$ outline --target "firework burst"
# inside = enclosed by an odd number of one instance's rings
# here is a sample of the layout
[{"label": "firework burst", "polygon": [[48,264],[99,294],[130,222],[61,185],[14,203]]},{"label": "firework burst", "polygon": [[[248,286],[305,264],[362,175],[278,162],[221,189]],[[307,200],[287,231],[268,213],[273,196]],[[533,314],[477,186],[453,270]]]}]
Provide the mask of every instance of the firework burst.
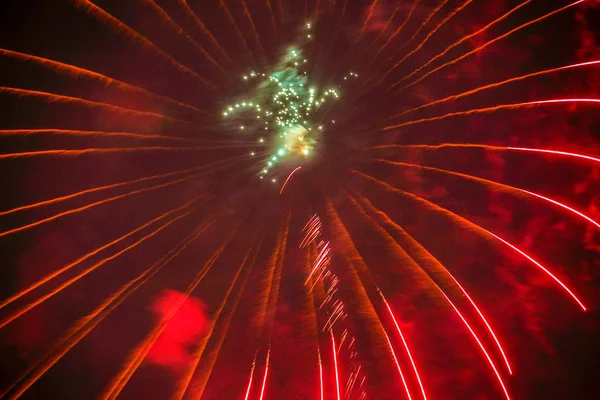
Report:
[{"label": "firework burst", "polygon": [[576,368],[597,371],[589,365],[600,327],[597,318],[600,235],[600,152],[597,119],[600,57],[594,23],[600,11],[595,1],[328,0],[176,0],[25,2],[14,0],[0,6],[3,23],[0,31],[0,135],[5,191],[0,208],[0,246],[6,259],[0,301],[1,399],[36,398],[308,399],[325,400],[489,398],[597,398]]}]

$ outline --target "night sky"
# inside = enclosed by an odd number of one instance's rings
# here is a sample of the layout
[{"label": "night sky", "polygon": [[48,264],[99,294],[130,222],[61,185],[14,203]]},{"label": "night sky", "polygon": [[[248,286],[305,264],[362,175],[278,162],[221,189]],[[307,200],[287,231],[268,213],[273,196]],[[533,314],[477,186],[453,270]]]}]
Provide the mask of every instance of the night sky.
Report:
[{"label": "night sky", "polygon": [[[413,110],[420,106],[493,83],[559,67],[600,60],[600,2],[582,1],[490,44],[493,39],[572,3],[564,0],[93,0],[4,0],[0,2],[0,220],[0,251],[3,257],[0,285],[0,399],[337,399],[337,381],[342,399],[424,399],[507,399],[531,399],[600,399],[600,119],[600,63],[540,74]],[[284,159],[260,179],[276,133],[256,129],[253,121],[222,117],[224,108],[246,97],[268,99],[273,93],[243,81],[250,71],[274,73],[291,47],[302,49],[308,82],[320,92],[335,86],[340,98],[316,111],[307,125],[323,127],[309,156]],[[557,98],[566,101],[469,113],[465,111]],[[308,221],[320,220],[317,240],[302,247]],[[325,248],[330,253],[315,275],[310,272]],[[330,325],[330,316],[343,306],[343,316]],[[475,302],[492,328],[488,329],[469,298]],[[470,146],[423,147],[440,144],[475,144]],[[570,154],[544,153],[530,149],[554,150]],[[353,70],[359,78],[343,80]],[[289,173],[300,168],[281,189]],[[500,345],[513,372],[510,376]],[[332,340],[340,346],[333,357]]]}]

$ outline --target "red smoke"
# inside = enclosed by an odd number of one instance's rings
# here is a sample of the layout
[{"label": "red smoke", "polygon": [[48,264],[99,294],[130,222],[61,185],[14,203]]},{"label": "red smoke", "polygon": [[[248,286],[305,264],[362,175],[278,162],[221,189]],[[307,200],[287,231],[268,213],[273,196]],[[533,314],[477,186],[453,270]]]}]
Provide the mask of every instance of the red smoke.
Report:
[{"label": "red smoke", "polygon": [[157,320],[161,321],[166,318],[180,305],[176,312],[169,320],[166,327],[148,353],[147,360],[152,363],[177,371],[189,363],[191,347],[196,344],[203,333],[207,324],[206,305],[198,299],[191,297],[186,297],[183,293],[173,290],[164,290],[160,296],[153,303],[152,310],[157,316]]}]

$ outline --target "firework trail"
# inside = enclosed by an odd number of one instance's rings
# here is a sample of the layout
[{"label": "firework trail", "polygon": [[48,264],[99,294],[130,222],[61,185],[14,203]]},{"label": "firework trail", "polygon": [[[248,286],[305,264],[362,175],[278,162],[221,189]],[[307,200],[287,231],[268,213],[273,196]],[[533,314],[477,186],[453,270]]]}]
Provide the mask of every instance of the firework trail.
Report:
[{"label": "firework trail", "polygon": [[328,400],[479,398],[591,398],[587,375],[575,379],[568,372],[586,364],[600,329],[597,317],[600,234],[600,143],[596,134],[600,59],[593,21],[600,9],[592,0],[558,2],[445,0],[428,1],[144,0],[129,3],[76,0],[49,5],[40,0],[9,1],[1,6],[0,47],[0,161],[5,179],[0,207],[0,242],[5,264],[0,290],[1,398],[139,398],[276,400],[295,397]]}]

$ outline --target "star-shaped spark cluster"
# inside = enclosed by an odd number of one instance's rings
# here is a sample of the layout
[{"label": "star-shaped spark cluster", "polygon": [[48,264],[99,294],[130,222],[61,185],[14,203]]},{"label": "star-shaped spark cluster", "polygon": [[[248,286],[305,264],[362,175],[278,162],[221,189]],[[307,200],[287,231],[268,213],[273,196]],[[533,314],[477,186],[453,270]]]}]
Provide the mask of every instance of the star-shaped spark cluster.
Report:
[{"label": "star-shaped spark cluster", "polygon": [[[263,179],[270,174],[274,174],[273,170],[277,165],[285,162],[288,166],[297,167],[312,155],[325,127],[324,119],[327,110],[324,106],[332,100],[337,100],[340,96],[337,89],[331,88],[322,91],[310,83],[307,70],[308,61],[297,48],[290,48],[269,74],[253,71],[243,77],[243,81],[252,85],[253,94],[246,99],[230,105],[222,112],[225,118],[234,118],[241,123],[238,128],[246,134],[258,134],[258,143],[266,145],[269,149],[261,159],[263,163],[258,176]],[[356,78],[358,74],[351,72],[343,79]],[[307,39],[313,38],[310,32],[311,25],[307,24]],[[253,151],[250,156],[258,156]],[[272,177],[274,183],[277,178]]]}]

